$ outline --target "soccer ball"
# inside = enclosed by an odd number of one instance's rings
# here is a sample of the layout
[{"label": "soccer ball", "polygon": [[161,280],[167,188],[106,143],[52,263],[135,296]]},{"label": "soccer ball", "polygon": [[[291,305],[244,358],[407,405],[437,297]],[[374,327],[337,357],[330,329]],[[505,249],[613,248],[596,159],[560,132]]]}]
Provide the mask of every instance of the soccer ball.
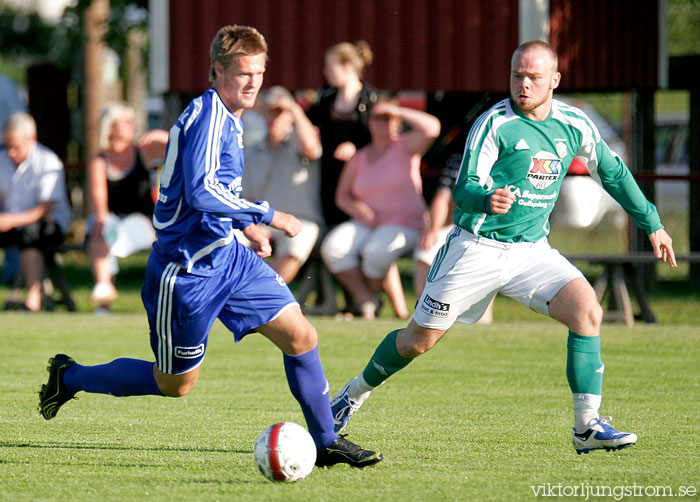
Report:
[{"label": "soccer ball", "polygon": [[270,426],[261,432],[256,441],[254,448],[255,461],[261,473],[270,481],[289,482],[302,480],[311,473],[316,461],[316,446],[310,434],[301,426],[292,422],[281,422]]}]

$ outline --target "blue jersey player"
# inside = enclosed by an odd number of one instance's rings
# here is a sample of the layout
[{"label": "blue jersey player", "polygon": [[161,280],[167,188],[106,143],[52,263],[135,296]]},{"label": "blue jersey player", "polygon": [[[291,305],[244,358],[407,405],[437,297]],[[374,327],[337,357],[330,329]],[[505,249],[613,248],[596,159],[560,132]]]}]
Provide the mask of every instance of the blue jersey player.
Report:
[{"label": "blue jersey player", "polygon": [[[294,237],[300,230],[300,222],[292,215],[271,209],[266,201],[252,202],[239,197],[243,172],[242,112],[253,105],[262,83],[267,59],[267,45],[262,35],[254,27],[226,26],[219,30],[211,45],[210,89],[190,103],[170,130],[167,153],[160,180],[161,185],[153,220],[158,239],[149,258],[142,291],[142,299],[148,315],[151,346],[157,362],[123,358],[98,366],[83,366],[61,353],[50,359],[49,379],[40,392],[40,412],[46,420],[52,419],[60,407],[80,391],[120,396],[153,395],[177,397],[185,395],[195,383],[205,355],[209,331],[216,318],[220,319],[238,341],[253,330],[260,332],[282,350],[286,375],[292,393],[299,402],[318,451],[316,464],[322,467],[344,462],[356,467],[371,465],[383,459],[380,453],[361,448],[335,433],[326,378],[318,355],[317,332],[304,316],[286,284],[262,259],[271,253],[269,241],[256,227],[261,221]],[[255,245],[255,251],[238,243],[234,237],[233,229],[241,229]]]}]

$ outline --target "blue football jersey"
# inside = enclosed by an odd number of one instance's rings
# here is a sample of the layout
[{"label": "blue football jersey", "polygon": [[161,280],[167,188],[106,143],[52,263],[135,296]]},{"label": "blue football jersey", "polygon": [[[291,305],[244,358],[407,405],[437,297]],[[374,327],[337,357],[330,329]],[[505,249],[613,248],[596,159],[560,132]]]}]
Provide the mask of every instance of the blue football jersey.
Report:
[{"label": "blue football jersey", "polygon": [[225,106],[216,89],[212,88],[191,102],[171,128],[165,161],[160,176],[160,189],[152,220],[158,237],[153,249],[162,259],[183,265],[189,273],[206,276],[213,275],[229,260],[235,244],[233,229],[242,229],[253,223],[271,223],[274,212],[266,201],[252,202],[240,197],[244,160],[242,121]]}]

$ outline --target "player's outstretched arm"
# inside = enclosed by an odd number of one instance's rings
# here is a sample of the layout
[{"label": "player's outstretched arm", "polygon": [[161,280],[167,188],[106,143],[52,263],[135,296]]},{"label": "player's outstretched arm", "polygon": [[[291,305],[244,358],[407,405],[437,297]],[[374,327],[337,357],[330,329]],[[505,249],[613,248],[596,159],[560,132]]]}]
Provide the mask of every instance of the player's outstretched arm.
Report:
[{"label": "player's outstretched arm", "polygon": [[277,210],[275,210],[270,226],[277,229],[284,231],[288,236],[293,237],[297,235],[301,230],[301,223],[294,215]]},{"label": "player's outstretched arm", "polygon": [[676,267],[677,265],[674,252],[672,245],[672,239],[664,229],[660,229],[648,235],[650,240],[656,257],[667,263],[672,267]]}]

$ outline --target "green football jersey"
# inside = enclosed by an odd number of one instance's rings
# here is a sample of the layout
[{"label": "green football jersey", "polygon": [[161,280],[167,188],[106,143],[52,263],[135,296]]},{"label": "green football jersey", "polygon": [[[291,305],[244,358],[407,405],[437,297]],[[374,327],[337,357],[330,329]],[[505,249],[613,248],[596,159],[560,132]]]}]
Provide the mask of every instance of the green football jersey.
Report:
[{"label": "green football jersey", "polygon": [[[592,121],[579,109],[557,100],[553,100],[551,113],[547,119],[540,121],[529,119],[513,106],[510,99],[504,99],[478,118],[469,133],[458,178],[453,190],[453,197],[456,204],[453,220],[457,225],[477,235],[505,242],[534,242],[549,234],[549,218],[559,194],[562,182],[572,162],[580,162],[586,167],[593,178],[626,210],[641,229],[651,233],[663,227],[656,207],[646,199],[626,165],[604,142]],[[500,215],[490,213],[490,196],[497,188],[507,188],[517,197],[508,213]]]}]

